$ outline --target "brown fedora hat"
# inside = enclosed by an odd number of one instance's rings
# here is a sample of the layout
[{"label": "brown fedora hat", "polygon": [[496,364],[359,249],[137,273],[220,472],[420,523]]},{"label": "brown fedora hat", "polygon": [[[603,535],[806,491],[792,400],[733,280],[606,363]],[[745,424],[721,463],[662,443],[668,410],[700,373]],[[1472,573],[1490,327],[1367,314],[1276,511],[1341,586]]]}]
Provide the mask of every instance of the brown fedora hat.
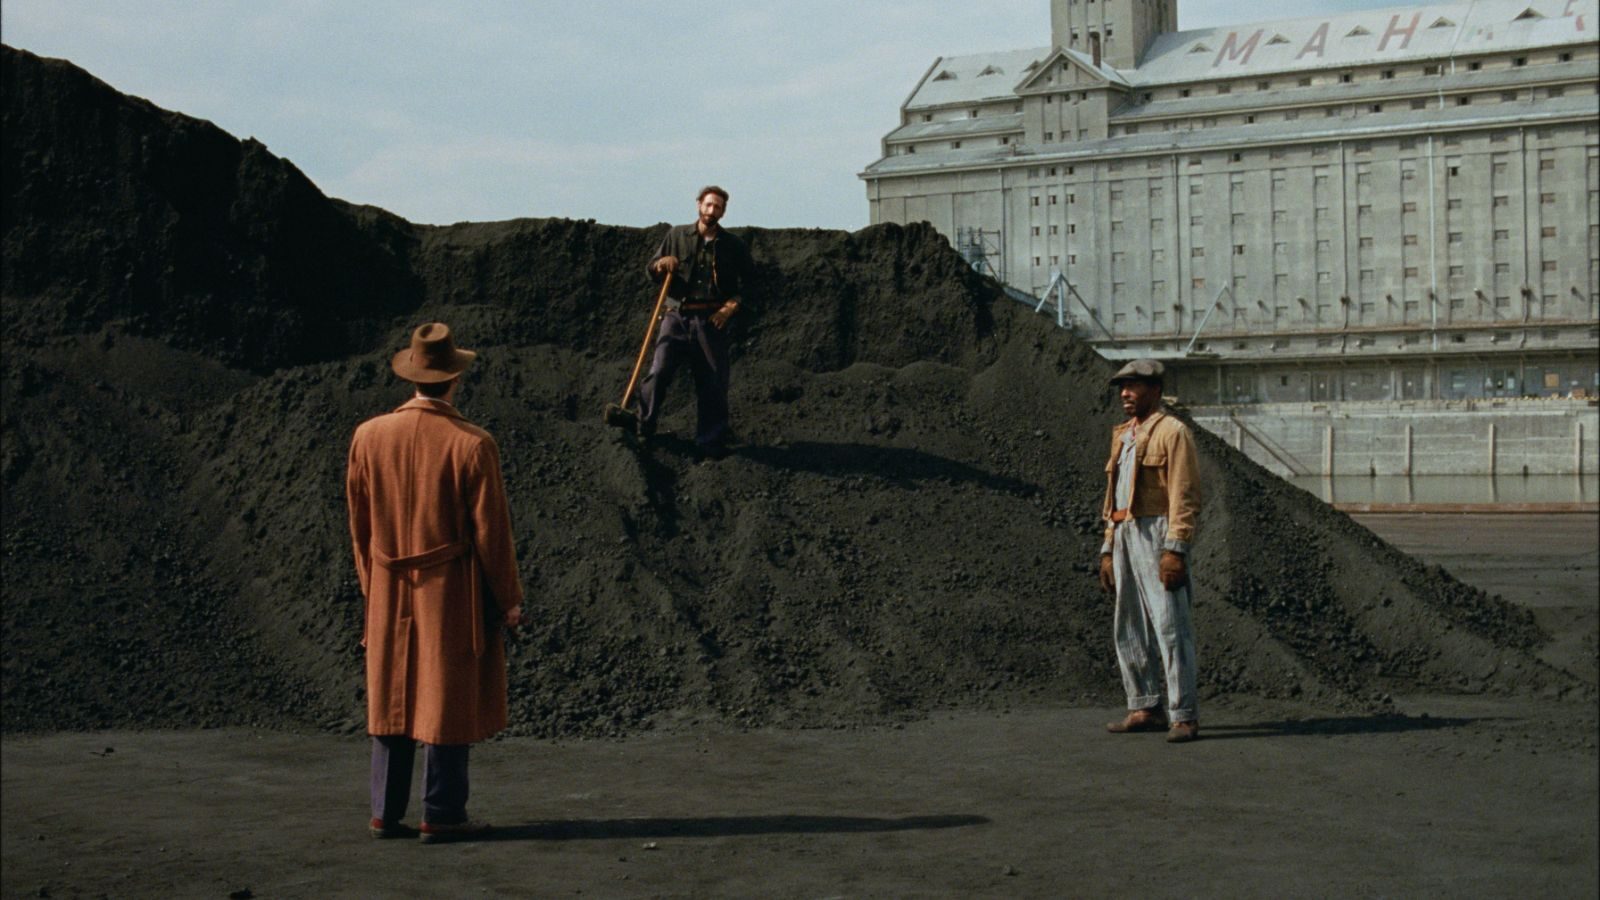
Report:
[{"label": "brown fedora hat", "polygon": [[455,348],[448,325],[434,321],[417,327],[412,334],[410,347],[397,353],[392,361],[392,369],[401,378],[414,383],[439,383],[455,378],[468,368],[476,357],[476,352]]}]

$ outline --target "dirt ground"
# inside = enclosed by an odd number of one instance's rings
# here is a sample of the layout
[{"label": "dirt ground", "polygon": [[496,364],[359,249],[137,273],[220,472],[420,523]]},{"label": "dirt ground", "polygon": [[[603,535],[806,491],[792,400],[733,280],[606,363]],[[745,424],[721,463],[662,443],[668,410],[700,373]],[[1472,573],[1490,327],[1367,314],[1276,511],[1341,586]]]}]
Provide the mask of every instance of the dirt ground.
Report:
[{"label": "dirt ground", "polygon": [[[469,896],[720,897],[1399,896],[1594,896],[1600,889],[1595,710],[1567,702],[1439,694],[1396,698],[1397,714],[1369,716],[1246,697],[1218,697],[1203,712],[1203,741],[1177,748],[1152,735],[1112,737],[1099,730],[1112,711],[1063,705],[944,713],[901,726],[742,731],[700,722],[620,740],[501,739],[474,750],[474,813],[501,826],[496,840],[448,846],[372,841],[364,831],[365,742],[362,738],[236,729],[35,735],[6,737],[0,809],[0,893],[7,897],[266,897]],[[1536,554],[1484,552],[1496,530],[1512,525],[1529,546],[1551,547],[1598,527],[1586,516],[1517,521],[1491,517],[1362,520],[1428,562],[1444,548],[1479,547],[1462,577],[1497,572],[1508,600],[1590,611],[1589,641],[1600,574],[1600,551],[1569,554],[1571,593],[1547,598],[1548,562]]]}]

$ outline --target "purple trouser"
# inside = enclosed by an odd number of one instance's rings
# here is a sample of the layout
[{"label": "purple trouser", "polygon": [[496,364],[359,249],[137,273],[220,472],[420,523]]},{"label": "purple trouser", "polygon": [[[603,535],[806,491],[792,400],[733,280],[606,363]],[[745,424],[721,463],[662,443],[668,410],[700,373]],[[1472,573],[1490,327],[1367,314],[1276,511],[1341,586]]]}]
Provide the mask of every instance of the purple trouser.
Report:
[{"label": "purple trouser", "polygon": [[[424,744],[423,820],[434,824],[456,824],[467,820],[466,807],[468,796],[468,760],[470,745],[442,745]],[[399,822],[404,818],[408,806],[416,746],[416,742],[404,735],[386,736],[373,735],[371,742],[371,804],[373,817],[389,823]]]},{"label": "purple trouser", "polygon": [[651,366],[640,387],[640,417],[643,422],[654,425],[660,413],[661,405],[674,374],[685,359],[689,362],[695,383],[698,421],[695,439],[699,445],[718,444],[726,438],[729,427],[728,393],[730,381],[728,332],[711,324],[708,316],[670,311],[663,314]]}]

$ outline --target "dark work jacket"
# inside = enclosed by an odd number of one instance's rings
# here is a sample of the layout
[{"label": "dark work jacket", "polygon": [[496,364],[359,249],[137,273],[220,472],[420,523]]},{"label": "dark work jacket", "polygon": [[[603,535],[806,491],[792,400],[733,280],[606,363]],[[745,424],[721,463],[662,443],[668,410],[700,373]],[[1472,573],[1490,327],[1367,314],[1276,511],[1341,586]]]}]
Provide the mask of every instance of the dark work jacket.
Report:
[{"label": "dark work jacket", "polygon": [[[753,273],[753,262],[746,244],[726,229],[721,229],[715,241],[710,282],[711,300],[721,302],[732,300],[747,306],[746,292]],[[669,255],[677,257],[680,264],[667,290],[668,296],[680,300],[686,297],[693,279],[699,238],[695,224],[670,227],[656,253],[646,266],[652,281],[659,282],[661,276],[653,272],[656,261]]]}]

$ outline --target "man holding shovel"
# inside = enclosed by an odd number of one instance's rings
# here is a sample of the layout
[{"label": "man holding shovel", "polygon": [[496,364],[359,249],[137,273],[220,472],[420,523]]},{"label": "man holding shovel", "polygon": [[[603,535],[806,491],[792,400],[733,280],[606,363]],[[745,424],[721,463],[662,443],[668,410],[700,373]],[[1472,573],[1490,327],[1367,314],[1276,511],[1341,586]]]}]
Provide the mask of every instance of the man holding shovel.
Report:
[{"label": "man holding shovel", "polygon": [[1191,619],[1191,594],[1187,561],[1200,509],[1196,447],[1187,426],[1161,409],[1164,366],[1158,360],[1141,359],[1127,363],[1110,379],[1128,419],[1112,432],[1103,515],[1107,524],[1098,569],[1101,585],[1115,596],[1114,629],[1116,649],[1129,711],[1125,718],[1105,726],[1112,733],[1166,731],[1168,742],[1187,742],[1198,738],[1195,642]]},{"label": "man holding shovel", "polygon": [[651,366],[640,388],[638,432],[648,439],[655,431],[663,397],[677,368],[687,359],[694,377],[697,402],[696,445],[703,457],[715,459],[725,456],[729,430],[728,392],[730,379],[727,325],[741,308],[754,266],[746,244],[719,226],[725,211],[729,193],[715,185],[702,188],[698,196],[698,217],[695,223],[671,228],[647,267],[648,275],[658,283],[665,279],[666,310],[662,316]]}]

